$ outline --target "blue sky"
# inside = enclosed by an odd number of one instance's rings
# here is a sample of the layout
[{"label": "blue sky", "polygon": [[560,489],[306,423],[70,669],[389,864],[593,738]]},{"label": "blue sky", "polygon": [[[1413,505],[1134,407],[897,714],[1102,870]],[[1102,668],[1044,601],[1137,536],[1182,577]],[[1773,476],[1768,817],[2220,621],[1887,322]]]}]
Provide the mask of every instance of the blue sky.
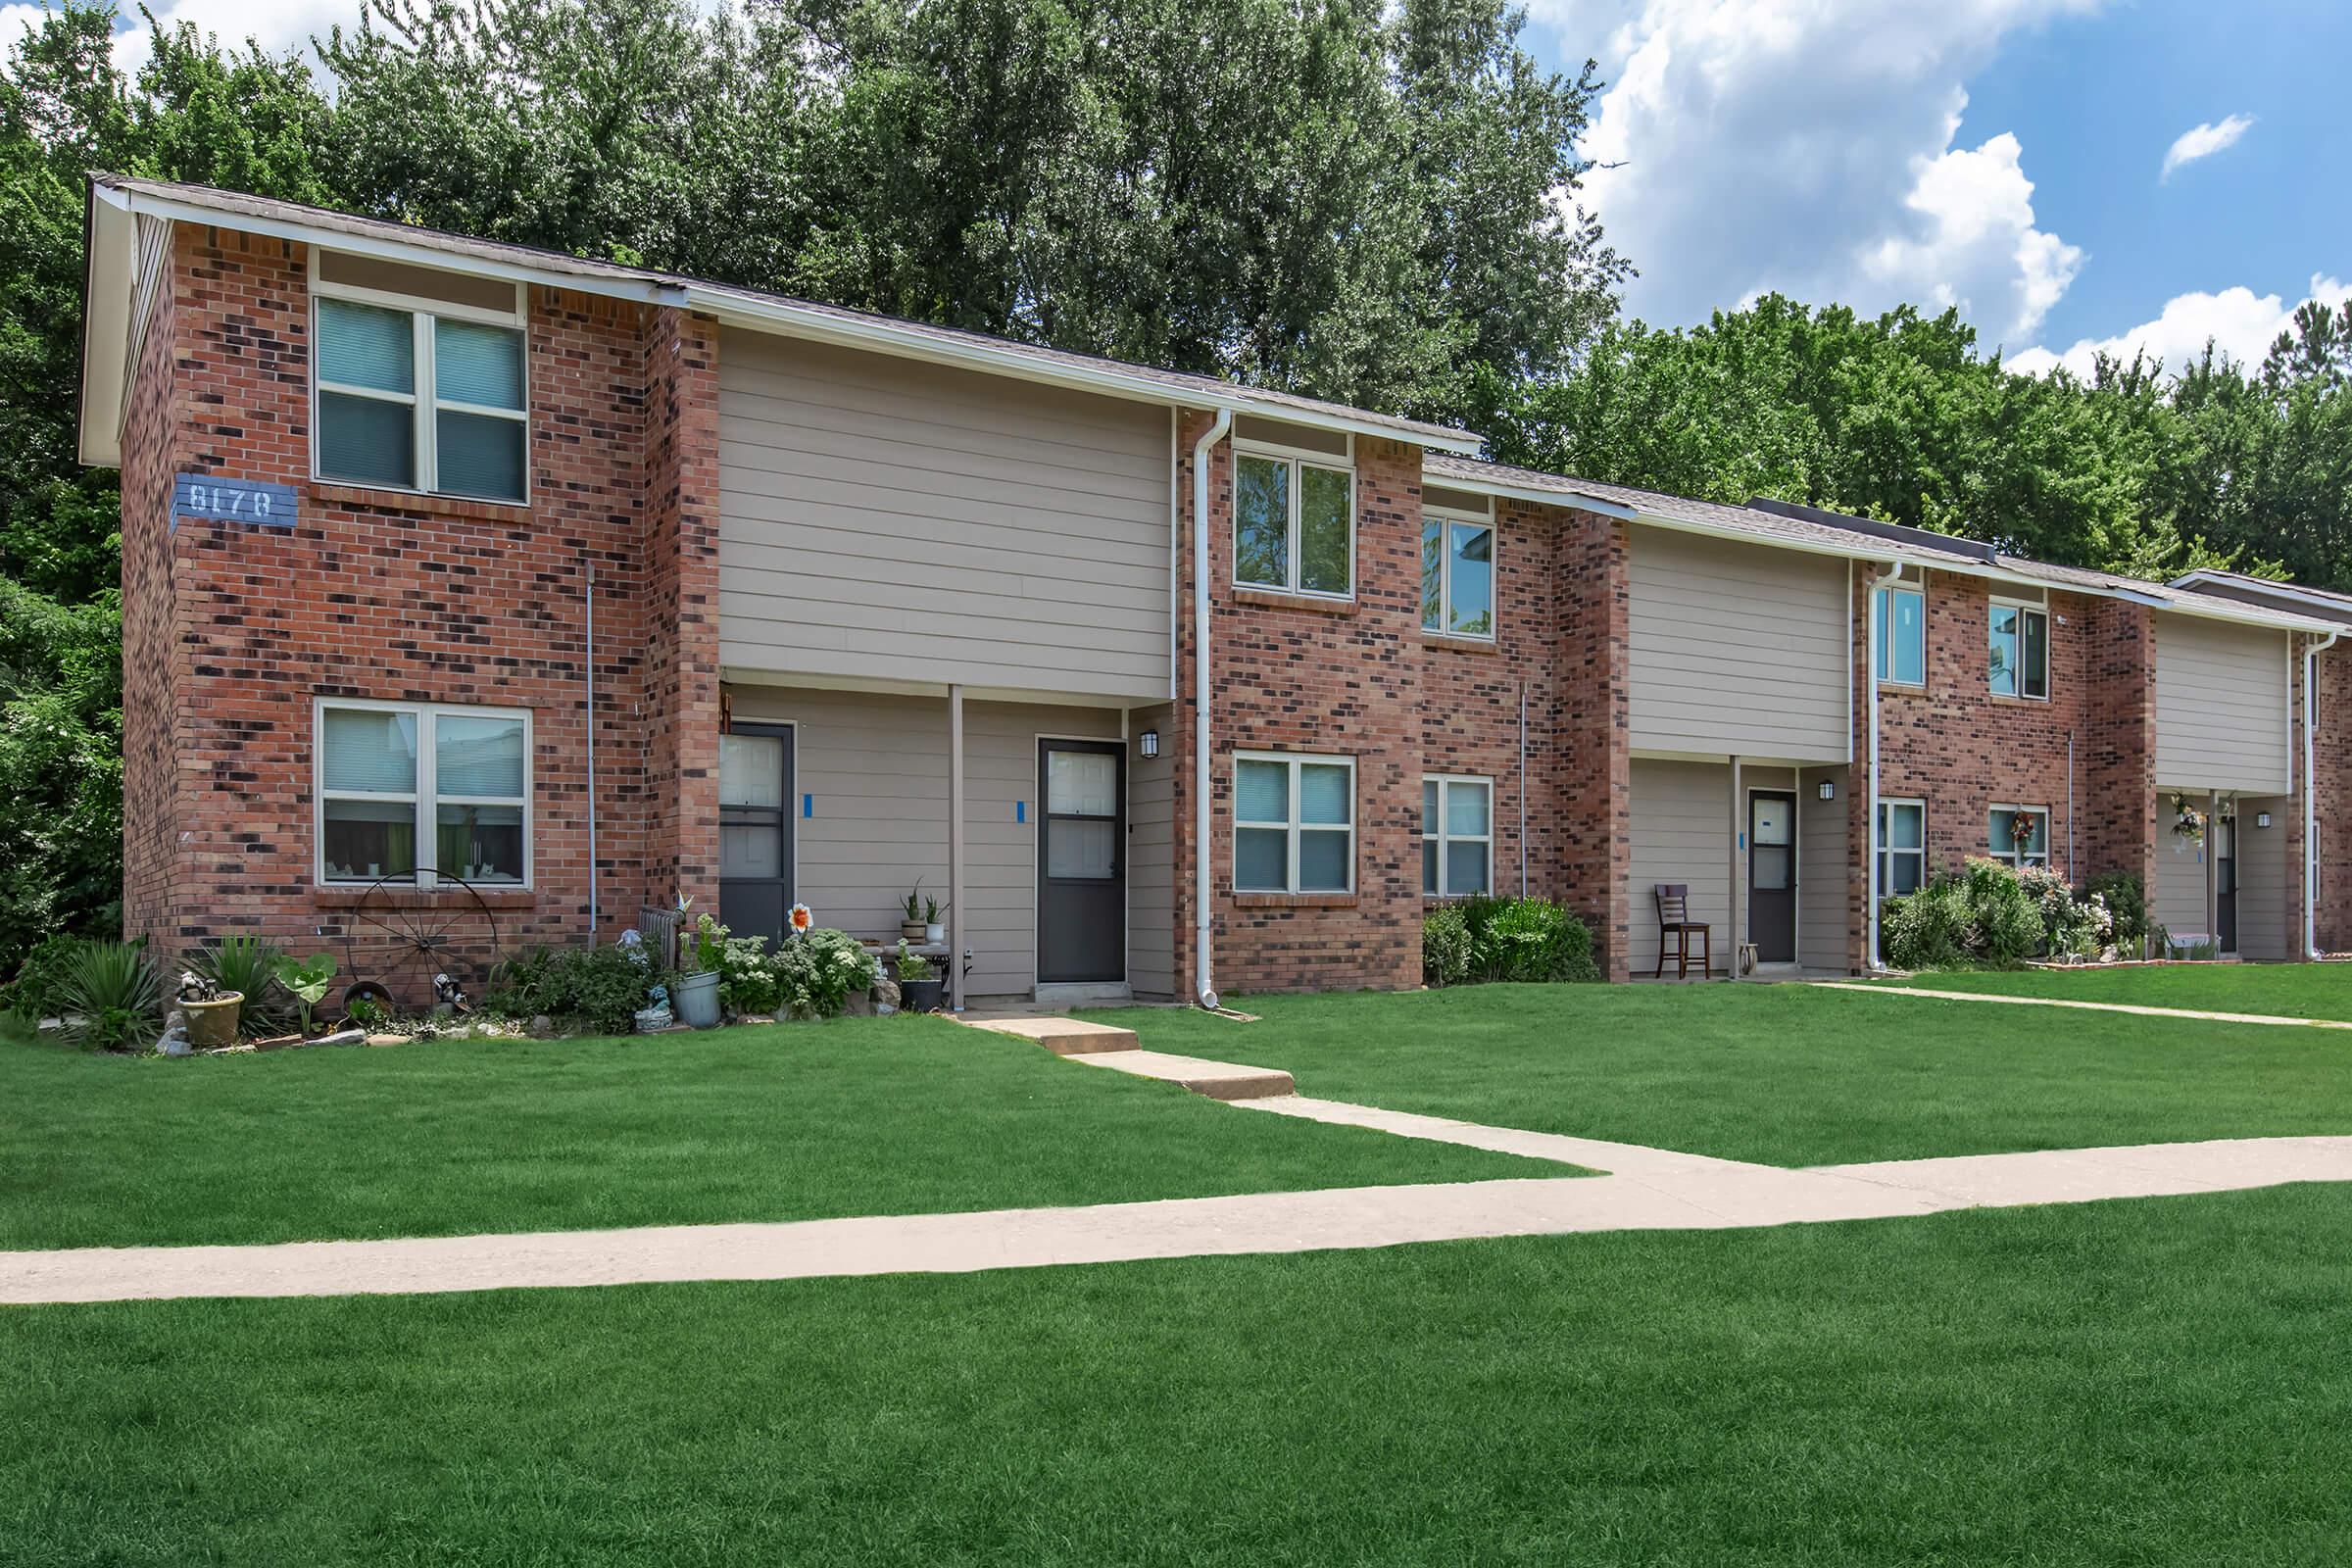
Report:
[{"label": "blue sky", "polygon": [[[1611,83],[1590,142],[1595,156],[1621,165],[1594,176],[1592,200],[1614,241],[1643,270],[1627,305],[1656,324],[1685,324],[1768,288],[1875,311],[1902,301],[1960,304],[1987,346],[2000,344],[2019,368],[2086,364],[2092,346],[2142,345],[2175,365],[2211,335],[2239,356],[2257,357],[2287,312],[2310,293],[2340,300],[2352,275],[2352,209],[2330,189],[2352,139],[2338,77],[2352,35],[2352,7],[2305,0],[1533,0],[1529,43],[1545,63],[1567,71],[1593,55]],[[2168,149],[2202,125],[2193,156],[2165,173]]]},{"label": "blue sky", "polygon": [[[2352,0],[1531,0],[1527,43],[1544,63],[1572,74],[1590,54],[1610,82],[1588,147],[1616,168],[1595,172],[1589,194],[1612,239],[1642,270],[1626,303],[1653,324],[1688,324],[1768,289],[1876,312],[1901,302],[1961,306],[1986,347],[2000,346],[2019,368],[2086,368],[2093,347],[2143,347],[2177,365],[2212,337],[2240,358],[2256,358],[2302,298],[2352,296],[2352,204],[2340,194],[2352,134],[2339,63],[2352,56]],[[150,0],[159,17],[285,49],[358,15],[360,0]],[[2202,154],[2165,172],[2168,149],[2202,126]],[[0,37],[36,12],[22,0],[0,0]],[[143,33],[124,34],[125,61],[143,53]]]}]

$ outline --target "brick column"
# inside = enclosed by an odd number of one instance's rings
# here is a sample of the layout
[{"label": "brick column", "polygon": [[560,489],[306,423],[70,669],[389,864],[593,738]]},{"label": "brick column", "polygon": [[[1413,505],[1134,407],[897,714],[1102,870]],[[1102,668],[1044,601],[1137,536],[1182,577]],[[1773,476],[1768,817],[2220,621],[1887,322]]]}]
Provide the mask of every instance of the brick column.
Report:
[{"label": "brick column", "polygon": [[1627,523],[1585,512],[1563,514],[1558,528],[1557,759],[1555,793],[1561,810],[1559,893],[1592,927],[1603,974],[1612,982],[1628,979],[1630,941],[1630,734],[1628,712],[1628,588]]},{"label": "brick column", "polygon": [[648,310],[644,331],[646,420],[644,575],[648,602],[646,898],[660,901],[675,890],[694,898],[698,908],[716,911],[718,853],[717,755],[719,735],[717,337],[713,320],[666,307]]}]

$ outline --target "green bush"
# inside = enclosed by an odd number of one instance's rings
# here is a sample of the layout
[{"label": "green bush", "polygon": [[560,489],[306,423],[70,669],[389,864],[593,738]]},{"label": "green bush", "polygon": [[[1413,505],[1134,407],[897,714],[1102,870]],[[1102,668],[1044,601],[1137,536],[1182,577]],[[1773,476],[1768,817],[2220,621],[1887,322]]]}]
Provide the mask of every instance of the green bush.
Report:
[{"label": "green bush", "polygon": [[2040,950],[2044,931],[2040,909],[2014,870],[1999,861],[1984,858],[1970,858],[1963,870],[1972,919],[1973,950],[1986,962],[1999,967],[2012,967]]},{"label": "green bush", "polygon": [[290,996],[278,989],[277,972],[284,956],[279,948],[258,937],[229,936],[183,957],[183,965],[213,982],[222,995],[234,991],[244,998],[239,1014],[241,1035],[260,1036],[281,1033],[292,1012]]},{"label": "green bush", "polygon": [[785,940],[774,956],[780,1005],[795,1018],[828,1018],[840,1014],[851,995],[870,989],[878,975],[878,963],[853,937],[837,929],[815,928]]},{"label": "green bush", "polygon": [[1881,908],[1881,944],[1886,960],[1900,969],[1925,970],[1959,967],[1972,960],[1968,946],[1971,918],[1963,883],[1947,874],[1935,879],[1915,893],[1889,898]]},{"label": "green bush", "polygon": [[0,1011],[23,1014],[34,1020],[59,1014],[59,1000],[67,973],[86,943],[84,939],[60,933],[47,936],[29,951],[11,981],[0,989]]},{"label": "green bush", "polygon": [[1454,904],[1468,937],[1469,956],[1466,979],[1472,982],[1511,982],[1536,983],[1595,981],[1600,978],[1588,926],[1565,908],[1547,900],[1472,896]]},{"label": "green bush", "polygon": [[1424,915],[1424,983],[1432,988],[1462,984],[1470,976],[1471,943],[1468,927],[1458,906],[1447,905],[1432,908]]},{"label": "green bush", "polygon": [[2140,957],[2153,932],[2144,888],[2140,878],[2130,871],[2115,870],[2101,873],[2089,879],[2083,891],[2103,900],[2112,918],[2111,943],[2127,957]]},{"label": "green bush", "polygon": [[1941,873],[1917,893],[1887,900],[1881,909],[1881,941],[1886,959],[1899,968],[1918,970],[1982,965],[2010,968],[2042,950],[2046,936],[2042,905],[2011,867],[1987,858],[1971,858],[1961,873]]},{"label": "green bush", "polygon": [[721,976],[720,993],[722,1005],[731,1013],[773,1014],[781,999],[776,960],[763,938],[727,936],[719,946],[714,965]]},{"label": "green bush", "polygon": [[64,1015],[66,1039],[88,1050],[140,1051],[154,1044],[162,1030],[165,984],[141,945],[116,942],[85,942],[68,965],[57,1001]]},{"label": "green bush", "polygon": [[629,1033],[634,1027],[634,1013],[646,1006],[649,989],[662,978],[641,945],[614,945],[588,947],[541,947],[500,967],[489,988],[485,1004],[494,1011],[521,1019],[543,1014],[555,1019],[575,1020],[607,1033]]}]

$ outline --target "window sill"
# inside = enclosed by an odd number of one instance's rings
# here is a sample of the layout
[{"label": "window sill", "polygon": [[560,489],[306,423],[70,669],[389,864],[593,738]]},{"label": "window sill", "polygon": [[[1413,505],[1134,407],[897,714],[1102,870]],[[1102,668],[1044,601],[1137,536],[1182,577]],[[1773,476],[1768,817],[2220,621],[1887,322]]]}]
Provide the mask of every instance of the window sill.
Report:
[{"label": "window sill", "polygon": [[[463,889],[442,887],[430,891],[409,888],[370,888],[365,884],[337,884],[313,886],[313,906],[324,908],[353,908],[370,897],[393,907],[446,908],[461,901],[468,902]],[[472,890],[491,908],[523,908],[536,906],[540,896],[532,888],[476,886]]]},{"label": "window sill", "polygon": [[2002,707],[2013,707],[2045,710],[2051,706],[2051,699],[2044,697],[2038,698],[2011,696],[1997,693],[1988,693],[1988,699],[1992,705]]},{"label": "window sill", "polygon": [[320,505],[354,506],[447,515],[487,522],[529,523],[533,514],[528,504],[500,503],[448,495],[314,480],[308,486],[310,498]]},{"label": "window sill", "polygon": [[1421,634],[1422,646],[1430,648],[1450,650],[1468,654],[1494,656],[1499,653],[1498,643],[1495,639],[1474,637],[1430,631],[1425,628]]},{"label": "window sill", "polygon": [[1912,683],[1882,680],[1877,683],[1882,695],[1893,696],[1926,697],[1928,693],[1928,688],[1925,683]]},{"label": "window sill", "polygon": [[1235,908],[1279,909],[1348,908],[1357,906],[1358,899],[1354,893],[1235,893],[1230,896]]},{"label": "window sill", "polygon": [[1299,611],[1337,616],[1352,616],[1357,613],[1357,603],[1352,599],[1339,599],[1238,586],[1231,590],[1231,602],[1240,606]]}]

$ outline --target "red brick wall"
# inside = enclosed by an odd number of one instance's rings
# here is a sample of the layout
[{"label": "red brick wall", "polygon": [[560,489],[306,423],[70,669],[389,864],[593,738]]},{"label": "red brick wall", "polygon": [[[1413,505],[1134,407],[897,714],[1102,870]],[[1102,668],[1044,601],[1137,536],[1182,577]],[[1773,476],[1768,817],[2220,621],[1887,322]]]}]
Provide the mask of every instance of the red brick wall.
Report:
[{"label": "red brick wall", "polygon": [[2317,817],[2317,943],[2323,954],[2352,953],[2352,642],[2345,642],[2319,656],[2316,687],[2317,720],[2312,735]]},{"label": "red brick wall", "polygon": [[172,585],[173,540],[167,524],[172,486],[172,363],[174,350],[175,308],[170,289],[158,289],[129,394],[122,457],[124,820],[122,907],[125,936],[169,952],[176,919],[176,710],[185,692],[184,660],[179,656],[180,609]]},{"label": "red brick wall", "polygon": [[[332,696],[528,708],[533,715],[532,888],[490,895],[504,947],[578,936],[589,926],[585,592],[589,563],[597,569],[597,825],[604,930],[613,932],[681,880],[699,887],[715,859],[715,417],[711,325],[626,304],[534,287],[528,317],[531,504],[506,507],[310,481],[308,257],[302,246],[181,224],[172,251],[172,421],[149,420],[125,466],[125,592],[138,631],[126,639],[125,722],[136,747],[125,804],[126,927],[170,953],[231,931],[258,932],[298,951],[336,951],[357,894],[314,886],[313,702]],[[301,494],[301,526],[291,531],[183,522],[160,553],[151,548],[174,470],[293,484]],[[177,623],[166,649],[155,606],[167,563]],[[650,745],[646,713],[657,710],[692,742]],[[676,638],[654,635],[655,603],[679,605]],[[175,849],[175,869],[158,879],[159,844]],[[154,765],[175,744],[177,777]],[[132,395],[148,401],[159,363]],[[664,481],[649,504],[648,467]]]},{"label": "red brick wall", "polygon": [[1550,641],[1558,699],[1551,715],[1553,790],[1556,837],[1550,896],[1562,899],[1580,913],[1593,933],[1596,956],[1609,979],[1626,979],[1630,942],[1630,775],[1627,523],[1581,512],[1544,511],[1551,522],[1557,587]]}]

